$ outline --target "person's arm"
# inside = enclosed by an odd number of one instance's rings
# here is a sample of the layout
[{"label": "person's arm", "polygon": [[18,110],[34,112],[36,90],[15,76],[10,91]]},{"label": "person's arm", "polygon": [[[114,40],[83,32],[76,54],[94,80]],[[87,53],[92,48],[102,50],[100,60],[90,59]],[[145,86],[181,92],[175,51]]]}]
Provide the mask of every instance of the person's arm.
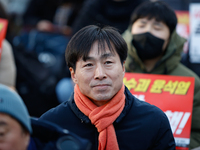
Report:
[{"label": "person's arm", "polygon": [[176,147],[172,131],[171,130],[171,129],[168,118],[167,117],[164,113],[162,119],[162,120],[156,140],[154,144],[154,146],[152,150],[175,150],[175,146]]}]

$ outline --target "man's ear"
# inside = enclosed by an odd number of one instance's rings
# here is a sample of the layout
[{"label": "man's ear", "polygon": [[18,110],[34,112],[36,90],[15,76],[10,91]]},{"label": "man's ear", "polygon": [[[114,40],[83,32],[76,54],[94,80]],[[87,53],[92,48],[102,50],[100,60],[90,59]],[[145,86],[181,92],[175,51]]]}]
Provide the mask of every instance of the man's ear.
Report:
[{"label": "man's ear", "polygon": [[122,66],[123,72],[124,76],[125,74],[125,61],[124,61]]},{"label": "man's ear", "polygon": [[75,84],[77,83],[76,75],[74,70],[71,66],[69,69],[71,74],[71,77],[72,79]]}]

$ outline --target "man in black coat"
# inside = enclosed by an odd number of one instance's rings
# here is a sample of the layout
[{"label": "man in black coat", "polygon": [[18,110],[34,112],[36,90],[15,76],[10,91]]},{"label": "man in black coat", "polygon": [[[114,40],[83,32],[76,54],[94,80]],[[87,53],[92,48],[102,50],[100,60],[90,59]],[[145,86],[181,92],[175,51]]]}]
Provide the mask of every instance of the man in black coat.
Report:
[{"label": "man in black coat", "polygon": [[107,26],[108,27],[102,27],[91,25],[83,28],[76,33],[71,39],[67,47],[65,56],[67,64],[71,73],[71,76],[75,84],[74,92],[70,98],[58,106],[50,110],[42,115],[38,120],[46,120],[55,123],[68,130],[75,133],[81,137],[89,140],[92,144],[92,150],[97,150],[111,149],[130,150],[134,149],[141,150],[159,150],[175,150],[175,144],[174,139],[168,119],[164,112],[157,107],[143,101],[141,101],[134,97],[127,88],[123,85],[123,79],[125,72],[125,62],[127,55],[127,45],[119,32],[117,32],[115,28]]}]

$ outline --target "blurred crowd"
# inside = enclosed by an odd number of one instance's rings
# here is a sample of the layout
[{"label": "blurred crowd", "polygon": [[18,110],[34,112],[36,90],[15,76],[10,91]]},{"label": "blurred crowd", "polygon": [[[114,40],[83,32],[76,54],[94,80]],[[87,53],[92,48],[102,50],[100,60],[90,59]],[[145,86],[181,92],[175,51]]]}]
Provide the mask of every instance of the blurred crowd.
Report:
[{"label": "blurred crowd", "polygon": [[[110,25],[117,28],[121,34],[127,29],[130,24],[130,17],[135,8],[145,0],[94,0],[11,0],[7,1],[1,0],[1,8],[0,17],[9,20],[6,38],[3,43],[3,49],[8,49],[7,52],[10,53],[7,66],[10,70],[5,76],[1,70],[0,79],[6,76],[7,82],[5,79],[1,82],[16,89],[22,97],[29,109],[31,115],[37,117],[50,108],[57,105],[63,101],[70,97],[74,85],[71,79],[69,71],[64,59],[64,53],[68,42],[75,33],[83,27],[92,24]],[[189,11],[189,3],[200,2],[197,0],[175,0],[163,0],[175,10]],[[198,73],[198,64],[188,66]],[[183,64],[187,66],[189,62],[186,58],[189,56],[184,56]],[[1,59],[4,61],[5,57]]]},{"label": "blurred crowd", "polygon": [[[177,18],[172,14],[168,15],[171,20],[167,18],[155,18],[139,11],[135,12],[138,16],[131,16],[138,6],[147,0],[6,0],[0,0],[0,17],[9,21],[5,38],[2,42],[2,52],[0,62],[0,83],[8,86],[17,92],[23,100],[31,117],[40,117],[43,113],[65,101],[69,98],[74,90],[74,84],[71,78],[70,72],[65,60],[65,51],[68,43],[73,35],[82,28],[88,25],[97,25],[101,26],[108,25],[116,27],[127,43],[129,49],[127,61],[125,66],[127,72],[147,73],[155,74],[178,75],[191,76],[195,77],[195,86],[194,101],[199,101],[200,69],[200,63],[191,63],[189,57],[189,53],[183,53],[183,49],[184,43],[188,40],[181,37],[176,32]],[[153,35],[146,34],[147,30],[143,31],[139,29],[143,22],[148,22],[149,20],[142,20],[140,23],[140,18],[148,16],[151,21],[152,17],[157,20],[165,22],[169,30],[163,37],[160,33]],[[188,11],[190,3],[200,3],[200,0],[160,0],[166,2],[173,10]],[[137,45],[144,36],[157,41],[156,46],[151,49],[159,49],[160,51],[153,53],[146,51]],[[167,49],[166,53],[161,49]],[[167,62],[163,68],[163,62]],[[158,38],[164,39],[161,42]],[[174,49],[178,49],[175,54]],[[175,41],[178,45],[174,46]],[[159,48],[159,42],[162,44]],[[189,51],[189,46],[186,50]],[[161,52],[163,57],[160,56]],[[157,39],[155,36],[157,34]]]},{"label": "blurred crowd", "polygon": [[9,22],[6,38],[12,46],[13,52],[15,59],[16,70],[15,75],[15,81],[13,84],[18,92],[22,97],[28,107],[30,114],[37,117],[50,108],[56,105],[70,97],[74,85],[71,79],[69,71],[65,63],[64,54],[69,39],[79,30],[83,27],[92,24],[110,25],[117,28],[121,34],[124,32],[129,24],[131,14],[135,7],[144,1],[138,0],[134,1],[130,0],[122,1],[124,0],[95,0],[97,1],[89,0],[35,0],[24,1],[22,0],[14,1],[1,1]]},{"label": "blurred crowd", "polygon": [[[117,28],[121,34],[126,30],[130,22],[130,17],[135,8],[145,0],[94,0],[31,0],[11,0],[7,1],[1,0],[1,12],[0,17],[9,20],[9,23],[5,40],[3,46],[14,54],[10,56],[8,65],[10,68],[9,75],[1,75],[0,80],[2,76],[6,76],[8,82],[4,80],[1,82],[13,87],[17,90],[24,100],[29,109],[31,115],[39,117],[43,112],[65,100],[70,96],[74,86],[64,59],[64,53],[68,42],[72,36],[80,29],[85,26],[92,24],[110,25]],[[188,11],[190,3],[199,1],[179,0],[175,1],[169,0],[163,0],[167,3],[175,10],[181,10]],[[189,63],[186,59],[182,62],[186,65]],[[199,64],[194,64],[197,69]],[[193,68],[191,64],[189,68]],[[185,58],[189,56],[184,56]]]}]

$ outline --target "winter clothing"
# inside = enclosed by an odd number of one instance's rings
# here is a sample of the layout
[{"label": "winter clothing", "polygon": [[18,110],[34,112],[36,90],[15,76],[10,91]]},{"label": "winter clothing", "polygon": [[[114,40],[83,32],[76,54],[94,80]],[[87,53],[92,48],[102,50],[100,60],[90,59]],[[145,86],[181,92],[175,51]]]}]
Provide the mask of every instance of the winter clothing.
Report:
[{"label": "winter clothing", "polygon": [[129,24],[131,14],[136,7],[140,4],[147,0],[130,0],[122,1],[104,0],[86,0],[83,5],[81,9],[72,26],[73,30],[73,33],[75,33],[82,28],[88,25],[96,24],[99,23],[103,25],[109,25],[119,29],[119,32],[122,33],[125,31]]},{"label": "winter clothing", "polygon": [[4,85],[0,84],[0,113],[4,113],[9,115],[13,117],[15,119],[25,127],[29,133],[32,133],[32,130],[29,117],[28,111],[22,99],[21,98],[15,91]]},{"label": "winter clothing", "polygon": [[[119,147],[120,150],[130,150],[134,149],[138,150],[153,149],[162,149],[175,150],[175,144],[170,125],[167,117],[163,111],[156,107],[148,103],[139,100],[133,96],[127,88],[125,88],[125,105],[122,112],[119,116],[113,123],[115,130]],[[90,140],[92,144],[92,150],[98,150],[98,138],[99,134],[96,127],[91,122],[89,118],[80,111],[75,103],[73,93],[68,101],[62,103],[58,106],[50,110],[41,116],[39,120],[47,120],[53,122],[70,131],[78,135],[83,138]]]},{"label": "winter clothing", "polygon": [[77,106],[86,116],[88,116],[92,123],[93,124],[94,124],[97,129],[99,133],[99,150],[112,149],[119,150],[117,140],[113,123],[116,119],[121,113],[123,109],[125,104],[124,85],[122,87],[120,91],[113,97],[112,101],[110,101],[106,104],[99,107],[94,104],[89,98],[82,94],[77,84],[75,87],[74,99]]},{"label": "winter clothing", "polygon": [[31,138],[29,143],[28,150],[64,150],[68,149],[73,150],[90,150],[91,145],[89,141],[78,136],[65,129],[62,128],[57,125],[47,121],[41,120],[36,119],[38,118],[31,118],[31,124],[33,131]]},{"label": "winter clothing", "polygon": [[[76,17],[82,5],[83,1],[84,0],[30,0],[30,1],[25,12],[24,13],[23,17],[24,25],[36,25],[39,21],[43,20],[47,20],[51,22],[54,22],[55,20],[55,16],[58,11],[60,11],[60,9],[58,9],[62,4],[69,3],[73,5],[72,7],[71,5],[72,12],[65,14],[65,21],[67,21],[67,25],[71,26],[71,25]],[[61,15],[58,16],[61,17]],[[70,16],[67,16],[68,15]]]},{"label": "winter clothing", "polygon": [[192,125],[190,143],[190,148],[194,148],[195,147],[200,146],[200,116],[199,118],[200,112],[200,80],[198,76],[192,71],[180,63],[181,55],[185,41],[187,41],[185,39],[181,37],[174,31],[172,35],[167,48],[166,49],[165,53],[161,59],[157,62],[153,69],[149,72],[147,72],[143,63],[139,57],[138,56],[134,47],[131,42],[132,38],[131,29],[131,25],[122,35],[126,42],[127,42],[128,48],[128,55],[125,66],[127,72],[143,73],[158,74],[172,75],[181,76],[187,76],[194,77],[195,79],[195,84],[194,97],[193,106]]},{"label": "winter clothing", "polygon": [[14,60],[12,47],[9,42],[5,39],[4,39],[2,43],[2,52],[0,60],[0,83],[1,83],[8,86],[13,87],[15,87],[16,75],[16,71],[15,60]]}]

